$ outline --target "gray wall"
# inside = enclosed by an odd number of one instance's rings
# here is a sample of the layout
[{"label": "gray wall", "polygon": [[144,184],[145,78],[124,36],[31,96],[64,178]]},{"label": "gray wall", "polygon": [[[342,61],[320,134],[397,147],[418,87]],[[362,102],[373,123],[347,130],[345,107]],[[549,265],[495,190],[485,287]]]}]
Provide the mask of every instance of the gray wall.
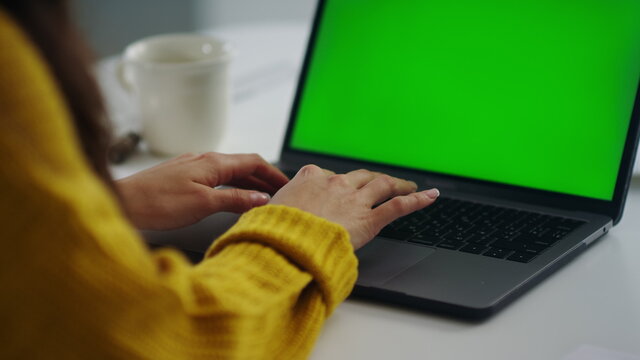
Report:
[{"label": "gray wall", "polygon": [[159,33],[192,31],[196,29],[194,18],[195,9],[194,0],[137,0],[133,1],[121,0],[75,0],[74,5],[74,11],[80,27],[91,44],[99,57],[115,54],[121,52],[125,45],[139,38]]},{"label": "gray wall", "polygon": [[309,20],[315,8],[316,0],[196,0],[196,21],[199,26],[204,28],[211,27],[228,25],[236,23],[248,22],[267,21]]},{"label": "gray wall", "polygon": [[133,41],[146,36],[162,33],[193,31],[199,29],[223,26],[246,22],[271,21],[310,20],[317,0],[121,0],[75,0],[74,11],[80,26],[99,58],[120,53],[125,46]]}]

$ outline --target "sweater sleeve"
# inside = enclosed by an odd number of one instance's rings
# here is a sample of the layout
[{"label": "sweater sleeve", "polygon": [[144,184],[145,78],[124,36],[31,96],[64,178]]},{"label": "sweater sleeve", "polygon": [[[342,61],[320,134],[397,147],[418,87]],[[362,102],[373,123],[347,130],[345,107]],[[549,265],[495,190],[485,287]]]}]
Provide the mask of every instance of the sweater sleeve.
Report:
[{"label": "sweater sleeve", "polygon": [[326,317],[351,292],[356,276],[356,260],[346,231],[340,226],[296,209],[280,206],[267,206],[250,211],[213,245],[201,263],[192,266],[178,251],[167,249],[151,253],[120,210],[116,200],[91,170],[81,152],[68,112],[51,76],[28,40],[0,9],[0,287],[0,340],[0,358],[61,359],[292,359],[307,357]]}]

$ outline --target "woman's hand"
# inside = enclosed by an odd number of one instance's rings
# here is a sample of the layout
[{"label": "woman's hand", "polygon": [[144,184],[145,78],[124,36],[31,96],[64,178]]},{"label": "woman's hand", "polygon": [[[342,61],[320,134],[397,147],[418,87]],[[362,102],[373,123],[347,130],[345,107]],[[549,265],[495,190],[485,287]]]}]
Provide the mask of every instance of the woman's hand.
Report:
[{"label": "woman's hand", "polygon": [[[126,211],[135,226],[141,229],[154,230],[164,230],[177,228],[193,224],[214,213],[224,211],[242,213],[254,207],[267,204],[271,196],[288,182],[288,178],[276,168],[257,155],[253,154],[228,155],[216,153],[206,153],[201,155],[186,154],[116,182]],[[218,185],[230,185],[238,188],[214,189]]]},{"label": "woman's hand", "polygon": [[313,165],[309,165],[302,168],[295,177],[274,196],[270,203],[292,206],[319,216],[344,226],[350,234],[352,243],[355,249],[360,248],[378,234],[383,227],[396,219],[421,209],[433,203],[439,195],[438,189],[433,189],[416,193],[417,187],[415,183],[388,176],[383,174],[362,170],[357,170],[341,176]]}]

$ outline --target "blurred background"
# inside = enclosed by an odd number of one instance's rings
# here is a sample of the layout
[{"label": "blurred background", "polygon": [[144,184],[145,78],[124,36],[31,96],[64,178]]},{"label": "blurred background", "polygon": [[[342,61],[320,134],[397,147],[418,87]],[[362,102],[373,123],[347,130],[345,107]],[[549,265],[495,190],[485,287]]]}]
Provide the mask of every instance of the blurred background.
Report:
[{"label": "blurred background", "polygon": [[95,51],[97,57],[104,57],[120,53],[126,45],[142,37],[162,33],[191,31],[231,26],[248,22],[288,21],[303,22],[310,22],[317,0],[151,0],[109,0],[74,0],[74,11],[80,27]]}]

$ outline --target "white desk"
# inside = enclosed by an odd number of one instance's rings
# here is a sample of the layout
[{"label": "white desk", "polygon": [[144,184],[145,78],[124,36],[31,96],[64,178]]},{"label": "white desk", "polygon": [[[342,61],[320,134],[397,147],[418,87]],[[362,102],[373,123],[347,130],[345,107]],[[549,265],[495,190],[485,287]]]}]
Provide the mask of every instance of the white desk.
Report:
[{"label": "white desk", "polygon": [[[519,299],[496,316],[481,324],[471,324],[430,314],[348,299],[328,321],[311,358],[316,359],[493,359],[566,359],[584,344],[619,353],[619,357],[586,357],[590,350],[585,348],[570,359],[640,359],[640,179],[636,178],[632,186],[624,218],[621,223],[591,249]],[[226,152],[258,152],[270,161],[277,158],[293,93],[295,76],[299,68],[307,33],[306,27],[300,24],[263,24],[221,30],[214,32],[233,43],[237,56],[231,78],[235,86],[231,120],[225,142],[216,150]],[[111,75],[116,59],[107,59],[97,69],[121,128],[135,127],[135,114],[125,96],[120,92]],[[168,242],[188,243],[197,237],[206,242],[215,235],[213,229],[209,235],[206,222],[197,227],[167,234]],[[161,161],[142,152],[125,164],[114,168],[115,176],[122,177]]]}]

